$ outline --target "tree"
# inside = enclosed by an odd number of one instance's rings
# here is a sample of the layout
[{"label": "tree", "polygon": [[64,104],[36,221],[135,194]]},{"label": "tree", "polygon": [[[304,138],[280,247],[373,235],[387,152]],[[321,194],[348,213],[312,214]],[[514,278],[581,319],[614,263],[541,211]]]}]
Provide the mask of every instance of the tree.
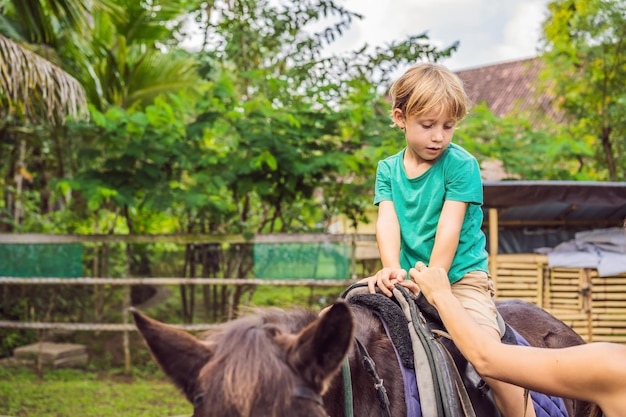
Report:
[{"label": "tree", "polygon": [[58,64],[59,60],[53,48],[64,30],[71,30],[87,25],[91,6],[98,0],[49,0],[33,1],[7,0],[0,4],[0,89],[1,118],[9,117],[27,120],[34,124],[50,123],[55,124],[62,124],[68,116],[78,117],[86,115],[86,98],[82,86]]},{"label": "tree", "polygon": [[86,116],[87,104],[84,90],[77,80],[58,66],[31,51],[27,47],[0,35],[0,92],[0,118],[24,119],[34,124],[48,123],[55,124],[62,124],[69,117],[80,118]]},{"label": "tree", "polygon": [[93,24],[82,34],[74,34],[73,42],[67,44],[62,52],[69,58],[77,77],[86,88],[90,103],[101,111],[105,111],[111,106],[126,108],[136,105],[144,107],[152,103],[158,96],[177,92],[184,89],[196,90],[200,84],[194,57],[178,46],[178,38],[181,24],[189,10],[196,2],[189,0],[155,0],[148,2],[132,0],[109,0],[118,12],[112,14],[110,10],[96,10],[92,16]]},{"label": "tree", "polygon": [[[416,35],[371,51],[367,45],[343,56],[324,56],[323,49],[350,28],[351,21],[362,17],[329,0],[301,0],[276,6],[265,0],[239,0],[222,4],[214,2],[199,11],[196,18],[203,26],[203,73],[214,85],[213,92],[200,102],[202,113],[194,127],[200,132],[219,127],[220,140],[233,151],[228,173],[239,209],[239,223],[233,231],[264,232],[284,231],[312,223],[299,218],[298,199],[309,199],[320,186],[329,182],[346,184],[373,178],[373,166],[368,170],[354,158],[370,145],[379,145],[392,130],[380,127],[388,125],[387,106],[380,95],[381,87],[388,83],[391,72],[400,65],[425,59],[436,60],[451,53],[457,45],[441,50],[428,45],[426,35]],[[269,221],[250,222],[250,207],[257,207]],[[248,201],[248,191],[253,189],[260,199],[258,207]],[[308,29],[316,22],[323,27],[315,32]],[[327,207],[332,211],[342,211],[344,207]],[[285,211],[287,207],[295,208],[291,214]],[[247,185],[246,178],[255,179]]]},{"label": "tree", "polygon": [[[417,35],[372,51],[366,46],[343,56],[327,56],[323,54],[324,47],[349,29],[351,22],[361,17],[329,0],[302,0],[276,5],[265,0],[238,0],[224,3],[210,2],[195,18],[202,25],[204,40],[200,56],[202,60],[201,70],[211,87],[199,103],[199,117],[189,128],[190,139],[199,144],[212,144],[214,153],[204,150],[197,154],[203,156],[189,173],[184,209],[186,232],[217,231],[246,234],[326,230],[327,222],[334,215],[346,212],[354,222],[363,217],[364,208],[371,203],[375,166],[372,155],[394,132],[389,127],[389,105],[380,94],[394,69],[399,65],[426,59],[435,60],[452,52],[455,46],[442,50],[429,46],[425,35]],[[238,245],[223,268],[226,276],[247,277],[253,267],[251,245]],[[232,298],[234,309],[248,289],[239,285],[232,295],[217,294],[211,305],[220,305],[220,300]],[[215,185],[214,177],[222,180],[218,199],[197,198]],[[314,22],[323,28],[315,32],[309,29]],[[220,201],[222,210],[216,210],[215,201]]]},{"label": "tree", "polygon": [[625,165],[621,163],[626,155],[626,111],[624,106],[626,100],[626,4],[623,0],[555,0],[548,5],[550,14],[544,25],[545,53],[543,57],[546,65],[544,76],[553,87],[553,95],[561,99],[561,107],[566,112],[572,135],[577,140],[595,148],[595,160],[587,159],[585,169],[590,173],[596,172],[600,179],[616,181],[626,179]]},{"label": "tree", "polygon": [[474,155],[480,163],[493,160],[502,162],[506,179],[545,180],[595,180],[593,173],[585,169],[584,159],[592,159],[593,153],[591,147],[581,141],[573,140],[568,132],[559,124],[545,120],[539,121],[524,112],[518,115],[513,114],[503,117],[496,116],[482,103],[473,108],[470,115],[460,124],[455,134],[455,140]]},{"label": "tree", "polygon": [[[109,1],[123,10],[114,15],[94,9],[91,22],[80,35],[68,34],[57,50],[59,58],[85,87],[91,105],[91,123],[65,125],[61,133],[43,139],[61,138],[51,152],[71,151],[53,159],[64,163],[47,182],[47,189],[53,191],[57,210],[60,206],[78,218],[63,230],[93,227],[94,218],[99,231],[137,233],[157,232],[238,233],[242,234],[323,230],[333,214],[348,213],[355,222],[370,203],[376,156],[382,145],[395,146],[397,135],[389,126],[389,105],[381,94],[393,70],[402,64],[449,55],[456,46],[441,50],[429,46],[426,35],[416,35],[372,51],[366,46],[344,56],[324,56],[323,47],[346,31],[357,15],[328,0],[299,0],[281,4],[260,0],[208,2],[194,15],[206,34],[203,49],[194,56],[203,81],[189,82],[196,68],[187,65],[190,55],[177,46],[181,20],[194,1]],[[201,272],[206,276],[248,277],[252,268],[250,247],[232,245],[226,261],[205,258],[209,249],[190,245],[182,276],[193,276],[207,265],[219,265],[219,270]],[[146,84],[163,74],[179,76],[155,98]],[[238,287],[235,294],[221,293],[219,302],[234,310],[248,288]],[[170,66],[156,68],[150,56],[160,56]],[[317,21],[328,22],[321,31],[309,31],[310,24]],[[187,87],[192,84],[204,86],[194,96]],[[165,71],[183,62],[182,70]],[[28,223],[42,229],[45,222]],[[48,149],[39,145],[31,149]]]},{"label": "tree", "polygon": [[[2,136],[3,178],[7,178],[3,188],[6,210],[4,227],[19,228],[24,214],[23,187],[37,190],[41,199],[37,212],[44,214],[53,211],[50,199],[53,193],[49,186],[56,178],[71,177],[80,171],[82,160],[76,158],[77,137],[69,134],[64,123],[68,117],[78,120],[87,114],[87,100],[98,109],[105,111],[109,106],[147,106],[159,96],[185,89],[195,89],[200,84],[193,58],[176,46],[177,20],[184,16],[189,6],[186,0],[170,1],[163,4],[158,1],[144,2],[117,0],[42,0],[29,2],[13,1],[2,11],[3,30],[22,43],[0,37],[0,50],[6,59],[1,62],[2,74],[10,74],[6,79],[0,78],[0,104],[8,103],[1,128]],[[13,177],[18,179],[13,187]]]},{"label": "tree", "polygon": [[65,70],[59,57],[55,52],[54,46],[65,31],[86,26],[90,6],[99,4],[98,0],[23,1],[13,0],[0,3],[0,136],[1,157],[0,162],[0,182],[6,212],[0,212],[0,219],[4,218],[3,223],[15,226],[20,222],[24,212],[24,202],[23,189],[26,183],[33,183],[33,176],[29,171],[29,159],[34,153],[37,160],[42,154],[40,146],[33,151],[33,142],[38,142],[40,137],[36,131],[42,126],[62,126],[69,117],[79,119],[84,117],[87,113],[85,92],[80,83]]}]

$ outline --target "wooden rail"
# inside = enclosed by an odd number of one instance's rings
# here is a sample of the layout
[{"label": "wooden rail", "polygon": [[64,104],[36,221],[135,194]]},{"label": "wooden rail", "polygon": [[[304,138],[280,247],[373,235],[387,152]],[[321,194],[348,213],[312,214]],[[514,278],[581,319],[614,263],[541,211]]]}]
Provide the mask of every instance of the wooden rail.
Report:
[{"label": "wooden rail", "polygon": [[[122,311],[122,323],[78,323],[22,322],[0,321],[0,327],[51,330],[112,331],[122,331],[125,356],[125,371],[130,372],[129,332],[136,329],[130,322],[128,310],[130,306],[130,285],[227,285],[231,286],[254,285],[325,287],[346,287],[353,283],[357,275],[357,262],[370,260],[372,256],[379,256],[367,248],[376,242],[374,234],[302,234],[240,235],[178,234],[156,235],[56,235],[27,233],[29,234],[0,234],[0,244],[67,244],[71,243],[94,244],[146,244],[163,243],[186,244],[228,244],[247,243],[251,244],[274,243],[347,243],[351,245],[350,256],[350,272],[351,280],[341,279],[290,279],[192,278],[167,277],[163,278],[146,278],[124,277],[120,278],[96,277],[61,278],[39,277],[0,277],[0,284],[9,285],[112,285],[125,287]],[[178,325],[185,329],[208,329],[214,325]]]},{"label": "wooden rail", "polygon": [[173,277],[157,278],[68,278],[36,277],[30,278],[4,277],[0,277],[0,284],[27,285],[141,285],[232,285],[236,286],[245,285],[299,286],[333,287],[342,286],[347,286],[355,282],[355,280],[313,279],[264,279],[258,278],[250,279],[228,278],[177,278]]}]

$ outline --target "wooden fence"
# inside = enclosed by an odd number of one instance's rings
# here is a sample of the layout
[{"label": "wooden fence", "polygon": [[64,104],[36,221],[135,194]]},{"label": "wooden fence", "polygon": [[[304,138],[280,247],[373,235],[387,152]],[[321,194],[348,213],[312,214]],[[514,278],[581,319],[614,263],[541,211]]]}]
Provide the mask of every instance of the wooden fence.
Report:
[{"label": "wooden fence", "polygon": [[538,305],[570,326],[588,342],[599,341],[626,343],[626,274],[606,277],[599,277],[596,269],[548,267],[547,256],[532,254],[501,254],[491,264],[496,267],[493,275],[495,279],[497,298],[501,300],[508,299],[522,299]]},{"label": "wooden fence", "polygon": [[[570,268],[549,268],[546,255],[522,254],[502,254],[490,258],[490,268],[495,281],[498,299],[523,299],[538,305],[563,321],[588,341],[606,341],[626,343],[626,275],[599,278],[595,270]],[[315,243],[338,242],[349,243],[351,247],[350,256],[351,274],[350,279],[327,280],[295,279],[279,280],[204,278],[138,278],[128,277],[118,278],[96,277],[70,278],[65,279],[41,277],[30,278],[0,277],[0,284],[57,285],[120,285],[128,289],[130,285],[162,285],[185,284],[210,285],[276,285],[319,287],[324,286],[347,286],[354,282],[359,268],[364,273],[378,268],[378,254],[375,244],[375,236],[370,234],[262,235],[246,238],[242,236],[136,235],[100,235],[96,236],[20,234],[0,234],[0,243],[174,243]],[[0,321],[0,327],[42,329],[56,329],[98,331],[107,330],[124,332],[124,345],[126,353],[126,369],[130,370],[130,356],[128,352],[128,332],[135,329],[129,321],[127,308],[131,303],[126,295],[122,315],[122,323],[31,323]],[[178,325],[183,329],[200,330],[212,327],[212,325]]]},{"label": "wooden fence", "polygon": [[[346,287],[355,282],[359,273],[366,273],[367,268],[378,267],[372,264],[371,247],[375,245],[375,237],[371,235],[347,234],[278,234],[247,237],[240,235],[223,236],[219,235],[55,235],[33,234],[0,234],[0,244],[67,244],[71,243],[92,244],[151,244],[155,243],[200,244],[212,243],[223,244],[248,243],[342,243],[350,245],[350,277],[342,279],[247,279],[239,277],[227,278],[188,278],[174,277],[144,278],[124,276],[120,278],[98,277],[60,278],[50,277],[20,277],[0,276],[0,285],[86,285],[99,286],[106,285],[124,287],[124,299],[121,313],[122,323],[72,323],[50,322],[24,322],[0,320],[0,328],[32,329],[40,330],[97,331],[123,331],[123,344],[126,372],[130,371],[130,353],[129,332],[137,329],[130,321],[128,310],[130,306],[130,285],[210,285],[231,286],[254,285],[321,287]],[[173,324],[173,326],[190,331],[199,331],[213,328],[216,324]]]}]

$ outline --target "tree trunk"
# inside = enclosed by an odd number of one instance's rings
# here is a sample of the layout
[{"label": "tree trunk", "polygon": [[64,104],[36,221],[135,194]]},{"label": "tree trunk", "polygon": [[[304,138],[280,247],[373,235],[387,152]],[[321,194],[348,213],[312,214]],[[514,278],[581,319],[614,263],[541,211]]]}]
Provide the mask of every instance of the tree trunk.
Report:
[{"label": "tree trunk", "polygon": [[603,149],[605,154],[609,176],[610,181],[617,181],[617,176],[615,160],[613,153],[612,144],[610,138],[612,130],[611,126],[605,126],[602,130],[601,137],[600,137]]}]

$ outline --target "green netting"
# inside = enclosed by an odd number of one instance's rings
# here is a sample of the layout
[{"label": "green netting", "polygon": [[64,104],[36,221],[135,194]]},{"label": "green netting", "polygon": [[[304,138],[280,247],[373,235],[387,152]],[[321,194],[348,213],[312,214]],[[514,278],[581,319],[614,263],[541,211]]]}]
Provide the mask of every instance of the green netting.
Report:
[{"label": "green netting", "polygon": [[269,279],[350,279],[350,245],[341,243],[261,243],[254,245],[254,269],[255,277]]},{"label": "green netting", "polygon": [[0,244],[0,276],[15,277],[55,277],[62,278],[81,277],[83,273],[82,264],[82,245],[78,243],[73,244]]}]

